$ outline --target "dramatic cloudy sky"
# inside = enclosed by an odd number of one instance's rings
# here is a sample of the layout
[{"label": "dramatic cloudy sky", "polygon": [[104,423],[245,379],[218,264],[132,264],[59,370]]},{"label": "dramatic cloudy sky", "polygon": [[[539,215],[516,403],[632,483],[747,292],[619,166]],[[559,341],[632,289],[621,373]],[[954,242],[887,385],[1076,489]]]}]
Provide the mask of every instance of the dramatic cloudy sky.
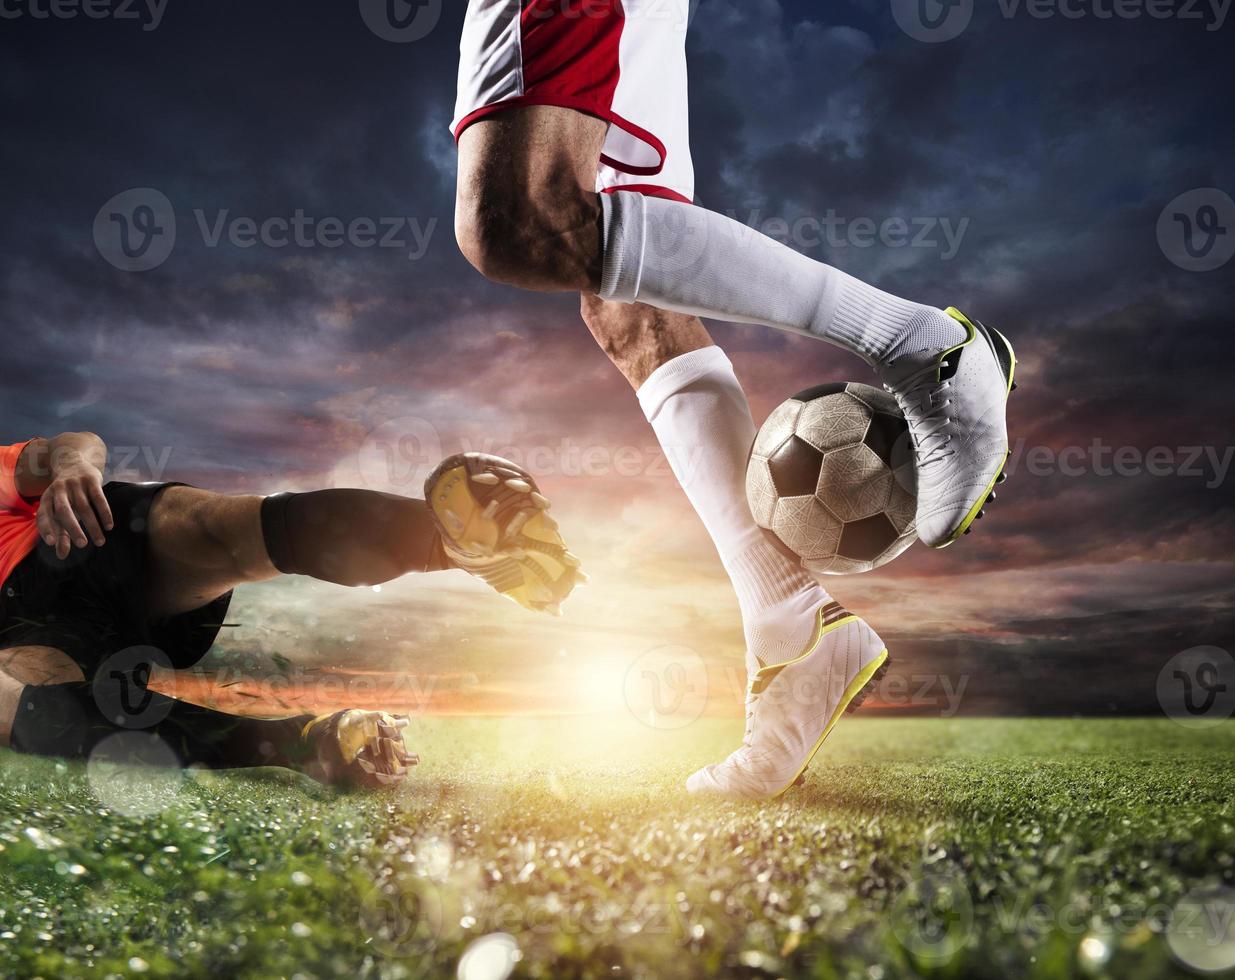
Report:
[{"label": "dramatic cloudy sky", "polygon": [[[742,641],[735,606],[714,553],[661,460],[631,393],[588,338],[571,297],[540,297],[484,283],[459,256],[451,231],[454,152],[449,133],[462,3],[449,0],[437,28],[415,43],[393,43],[368,27],[356,2],[227,1],[96,8],[114,17],[46,16],[46,0],[4,0],[0,22],[0,331],[0,442],[85,427],[106,435],[118,478],[178,478],[221,489],[259,491],[349,484],[413,492],[431,456],[470,447],[519,453],[537,473],[595,583],[555,622],[524,614],[458,573],[356,593],[301,581],[265,586],[238,597],[219,666],[282,655],[313,678],[366,678],[401,704],[424,698],[443,710],[543,710],[621,704],[623,678],[649,663],[697,661],[661,647],[689,647],[708,668],[715,711],[732,705]],[[1069,1],[1070,16],[1036,17],[1014,0],[977,0],[970,24],[953,39],[924,44],[900,28],[889,1],[699,0],[692,30],[692,131],[702,202],[783,234],[809,254],[914,299],[971,310],[1012,336],[1025,378],[1012,404],[1013,475],[979,532],[943,554],[916,548],[880,573],[829,582],[836,596],[875,624],[891,645],[905,689],[883,691],[884,704],[928,706],[965,684],[960,711],[1154,711],[1158,670],[1181,649],[1234,642],[1231,490],[1232,262],[1207,270],[1234,247],[1235,140],[1226,9],[1187,5],[1164,19],[1112,17],[1104,0]],[[762,418],[781,398],[820,380],[866,378],[862,364],[824,345],[753,327],[715,326]],[[174,209],[175,249],[152,271],[121,271],[113,245],[96,246],[95,217],[113,196],[134,188],[156,189]],[[400,220],[399,247],[239,246],[210,236],[236,219],[291,218],[298,210],[312,218]],[[1176,212],[1215,230],[1208,258],[1187,256]]]}]

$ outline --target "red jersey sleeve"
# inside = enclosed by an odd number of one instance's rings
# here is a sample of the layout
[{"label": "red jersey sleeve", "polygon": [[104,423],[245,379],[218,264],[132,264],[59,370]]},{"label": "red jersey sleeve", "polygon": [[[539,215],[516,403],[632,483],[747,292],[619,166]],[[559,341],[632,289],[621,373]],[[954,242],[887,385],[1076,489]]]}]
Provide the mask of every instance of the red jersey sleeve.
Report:
[{"label": "red jersey sleeve", "polygon": [[28,502],[18,493],[16,485],[16,466],[21,453],[29,443],[28,439],[26,442],[0,447],[0,509],[23,512],[31,512],[35,509],[34,505]]}]

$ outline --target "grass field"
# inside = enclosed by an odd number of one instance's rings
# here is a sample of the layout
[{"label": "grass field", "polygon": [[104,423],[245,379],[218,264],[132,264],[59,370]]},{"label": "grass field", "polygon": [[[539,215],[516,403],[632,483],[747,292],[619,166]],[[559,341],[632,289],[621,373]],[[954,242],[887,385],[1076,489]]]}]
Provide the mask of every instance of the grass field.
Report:
[{"label": "grass field", "polygon": [[446,719],[416,722],[411,739],[424,758],[414,780],[392,793],[337,794],[275,771],[128,778],[47,760],[0,754],[0,976],[455,976],[464,949],[483,935],[507,933],[474,948],[463,973],[470,980],[497,977],[515,947],[515,977],[902,977],[1188,976],[1186,968],[1235,964],[1235,932],[1221,886],[1235,886],[1235,724],[1194,732],[1167,721],[855,719],[841,725],[801,786],[780,802],[762,806],[693,800],[680,791],[681,779],[697,765],[722,756],[740,734],[738,723],[705,719],[676,732],[655,732],[626,722]]}]

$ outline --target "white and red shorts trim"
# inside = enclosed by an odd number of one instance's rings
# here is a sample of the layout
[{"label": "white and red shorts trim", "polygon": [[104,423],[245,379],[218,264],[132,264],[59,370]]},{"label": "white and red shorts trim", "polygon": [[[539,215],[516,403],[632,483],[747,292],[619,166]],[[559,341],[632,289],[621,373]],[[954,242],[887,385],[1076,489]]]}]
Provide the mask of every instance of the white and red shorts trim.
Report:
[{"label": "white and red shorts trim", "polygon": [[691,0],[470,0],[462,33],[457,103],[452,129],[456,140],[470,124],[498,112],[529,105],[554,105],[592,115],[610,124],[597,173],[597,191],[631,190],[690,202],[694,194],[694,174],[690,151],[685,43]]}]

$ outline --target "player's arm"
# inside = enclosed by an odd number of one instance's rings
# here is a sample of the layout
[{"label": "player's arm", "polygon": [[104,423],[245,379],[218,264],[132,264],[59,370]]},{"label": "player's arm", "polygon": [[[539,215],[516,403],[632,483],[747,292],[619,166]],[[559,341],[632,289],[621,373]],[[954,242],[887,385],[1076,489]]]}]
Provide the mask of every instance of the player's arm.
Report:
[{"label": "player's arm", "polygon": [[101,547],[105,541],[104,532],[113,528],[113,517],[103,492],[104,470],[107,459],[107,448],[100,436],[87,432],[67,432],[50,439],[35,438],[25,447],[18,459],[14,475],[18,494],[29,500],[40,499],[37,527],[41,537],[62,558],[67,556],[71,547],[85,548],[90,541]]}]

